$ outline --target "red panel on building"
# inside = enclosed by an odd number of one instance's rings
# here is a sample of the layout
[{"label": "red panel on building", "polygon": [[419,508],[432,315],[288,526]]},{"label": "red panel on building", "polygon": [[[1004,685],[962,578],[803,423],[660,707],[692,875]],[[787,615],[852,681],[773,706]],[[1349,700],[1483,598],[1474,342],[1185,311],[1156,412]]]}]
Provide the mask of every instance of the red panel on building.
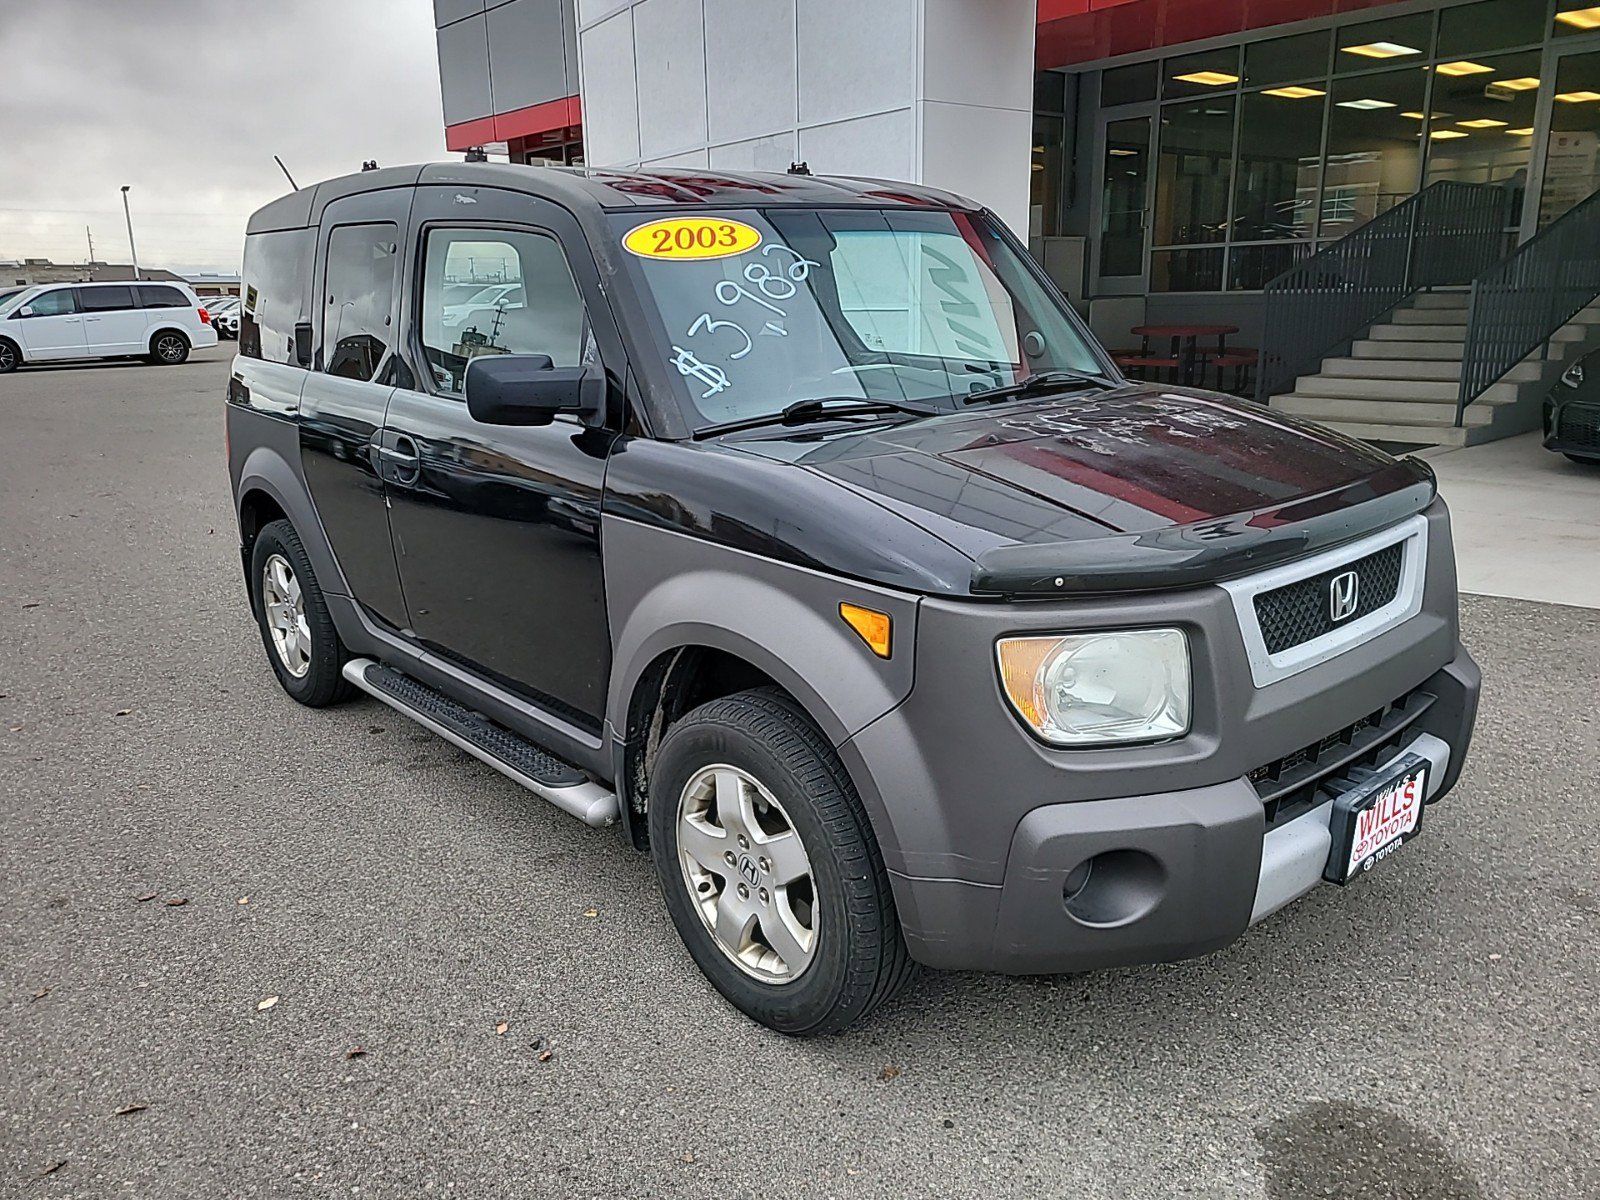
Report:
[{"label": "red panel on building", "polygon": [[1036,65],[1041,69],[1058,68],[1205,39],[1237,34],[1289,22],[1348,13],[1392,3],[1396,0],[1039,0],[1039,20],[1036,43]]},{"label": "red panel on building", "polygon": [[507,142],[516,138],[524,138],[581,124],[581,104],[578,96],[570,96],[548,102],[445,127],[447,150],[459,151],[493,142]]}]

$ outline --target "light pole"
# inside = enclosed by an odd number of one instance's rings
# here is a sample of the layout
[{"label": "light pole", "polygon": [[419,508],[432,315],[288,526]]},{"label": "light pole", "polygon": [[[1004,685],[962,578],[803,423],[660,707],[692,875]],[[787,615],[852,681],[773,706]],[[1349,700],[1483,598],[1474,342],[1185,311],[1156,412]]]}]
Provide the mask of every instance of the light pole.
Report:
[{"label": "light pole", "polygon": [[134,237],[128,198],[129,185],[123,185],[121,189],[127,225],[134,278],[137,282],[140,278],[140,274]]}]

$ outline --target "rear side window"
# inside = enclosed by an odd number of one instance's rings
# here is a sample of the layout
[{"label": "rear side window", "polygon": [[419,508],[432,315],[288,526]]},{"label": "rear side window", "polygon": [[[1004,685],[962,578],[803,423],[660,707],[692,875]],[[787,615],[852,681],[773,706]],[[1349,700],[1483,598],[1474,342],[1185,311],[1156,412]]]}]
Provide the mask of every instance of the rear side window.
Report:
[{"label": "rear side window", "polygon": [[73,289],[65,288],[38,295],[26,305],[31,311],[31,316],[38,317],[73,314],[79,311]]},{"label": "rear side window", "polygon": [[109,286],[111,287],[84,288],[79,290],[80,303],[84,312],[98,312],[128,310],[135,307],[133,289],[127,286]]},{"label": "rear side window", "polygon": [[142,285],[137,288],[140,308],[180,308],[189,306],[184,294],[172,287]]},{"label": "rear side window", "polygon": [[389,347],[397,255],[398,226],[388,223],[336,227],[329,236],[322,338],[325,372],[334,375],[362,381],[372,380]]},{"label": "rear side window", "polygon": [[420,326],[424,353],[438,388],[459,394],[468,360],[483,354],[540,354],[549,356],[554,367],[577,367],[584,362],[586,336],[583,304],[560,244],[547,235],[516,231],[434,229],[426,241]]},{"label": "rear side window", "polygon": [[294,366],[293,339],[295,324],[307,317],[315,238],[311,228],[252,234],[246,238],[242,277],[244,294],[239,335],[240,355]]}]

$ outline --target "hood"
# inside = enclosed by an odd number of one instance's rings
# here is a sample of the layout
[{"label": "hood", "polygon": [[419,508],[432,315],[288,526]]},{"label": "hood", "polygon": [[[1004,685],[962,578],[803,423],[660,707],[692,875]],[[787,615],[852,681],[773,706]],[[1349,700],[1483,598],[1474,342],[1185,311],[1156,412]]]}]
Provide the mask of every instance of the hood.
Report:
[{"label": "hood", "polygon": [[[1355,440],[1256,404],[1212,393],[1131,385],[1119,389],[1041,400],[1010,402],[872,432],[816,434],[739,441],[739,450],[791,462],[839,483],[923,527],[978,562],[974,590],[1022,591],[1020,576],[1048,575],[1046,590],[1060,590],[1061,574],[1118,576],[1118,586],[1173,586],[1242,572],[1392,523],[1426,505],[1433,493],[1431,472],[1413,460],[1402,462]],[[1149,559],[1146,585],[1126,576],[1133,559]],[[998,559],[1011,579],[1001,588],[989,569]]]}]

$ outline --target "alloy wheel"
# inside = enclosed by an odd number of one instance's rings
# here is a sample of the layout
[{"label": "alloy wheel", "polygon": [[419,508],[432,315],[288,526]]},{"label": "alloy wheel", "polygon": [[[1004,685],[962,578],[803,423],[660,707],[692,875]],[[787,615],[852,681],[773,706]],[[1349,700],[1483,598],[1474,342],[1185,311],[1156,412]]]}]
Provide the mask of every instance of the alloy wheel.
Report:
[{"label": "alloy wheel", "polygon": [[291,566],[282,555],[273,554],[266,560],[263,570],[262,598],[267,625],[274,648],[285,670],[295,678],[303,678],[311,666],[311,639],[301,586]]},{"label": "alloy wheel", "polygon": [[767,983],[789,984],[804,972],[815,956],[819,925],[812,865],[797,830],[772,792],[745,770],[719,763],[696,771],[684,788],[678,805],[677,834],[683,877],[695,907],[717,947],[748,975]]},{"label": "alloy wheel", "polygon": [[16,352],[9,343],[0,342],[0,373],[9,372],[17,367],[17,357]]},{"label": "alloy wheel", "polygon": [[181,338],[176,335],[166,335],[156,340],[156,355],[163,361],[169,363],[175,363],[180,362],[184,354],[185,346]]}]

